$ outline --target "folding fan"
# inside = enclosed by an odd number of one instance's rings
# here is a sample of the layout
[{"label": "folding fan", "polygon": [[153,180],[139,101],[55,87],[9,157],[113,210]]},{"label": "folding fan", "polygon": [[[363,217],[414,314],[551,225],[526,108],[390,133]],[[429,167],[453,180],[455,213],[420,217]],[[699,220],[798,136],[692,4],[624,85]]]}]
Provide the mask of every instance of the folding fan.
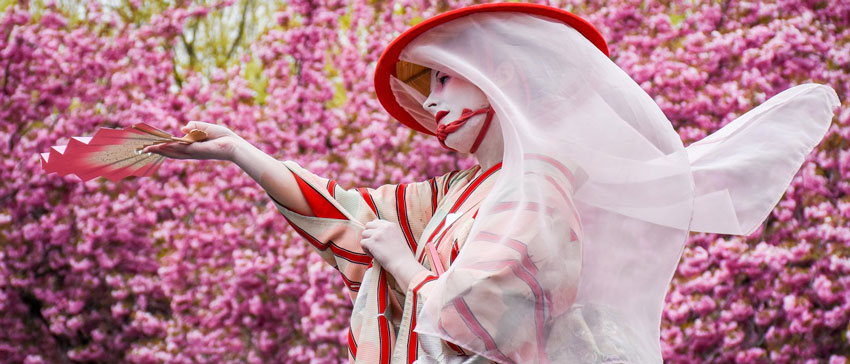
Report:
[{"label": "folding fan", "polygon": [[53,146],[48,153],[41,153],[42,167],[48,173],[58,173],[63,176],[74,173],[85,182],[101,175],[113,182],[129,176],[142,177],[152,175],[165,159],[162,155],[141,152],[146,146],[172,142],[191,143],[206,139],[207,133],[193,128],[186,136],[179,138],[144,123],[138,123],[129,128],[119,129],[101,128],[91,137],[72,137],[67,146]]}]

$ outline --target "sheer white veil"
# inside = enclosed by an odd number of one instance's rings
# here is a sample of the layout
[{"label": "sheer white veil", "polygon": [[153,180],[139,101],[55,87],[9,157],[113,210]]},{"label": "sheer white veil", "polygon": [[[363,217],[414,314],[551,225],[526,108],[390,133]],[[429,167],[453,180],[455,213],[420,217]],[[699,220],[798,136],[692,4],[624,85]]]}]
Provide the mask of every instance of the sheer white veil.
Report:
[{"label": "sheer white veil", "polygon": [[[480,209],[467,242],[449,269],[436,282],[431,295],[423,304],[415,330],[423,337],[439,337],[499,362],[597,363],[602,362],[660,363],[660,321],[664,297],[690,230],[742,234],[754,230],[777,202],[808,153],[823,137],[838,101],[832,88],[814,84],[799,86],[780,94],[687,150],[659,107],[631,78],[573,28],[547,18],[521,13],[496,12],[468,15],[426,31],[406,46],[399,59],[463,77],[479,87],[488,97],[500,123],[505,145],[503,164],[499,179]],[[428,130],[435,130],[433,117],[422,110],[423,95],[393,77],[390,82],[397,101]]]}]

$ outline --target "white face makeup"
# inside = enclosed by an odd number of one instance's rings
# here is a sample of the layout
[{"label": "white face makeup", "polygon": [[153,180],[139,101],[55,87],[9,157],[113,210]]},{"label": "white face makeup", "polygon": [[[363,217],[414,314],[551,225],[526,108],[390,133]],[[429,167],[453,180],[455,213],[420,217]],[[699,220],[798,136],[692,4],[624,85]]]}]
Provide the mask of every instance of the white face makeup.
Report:
[{"label": "white face makeup", "polygon": [[[459,77],[441,71],[431,70],[431,93],[422,105],[427,111],[434,115],[438,125],[445,125],[459,119],[465,110],[478,110],[489,106],[489,101],[484,93],[473,84]],[[481,114],[473,117],[465,124],[456,131],[446,137],[445,144],[453,149],[462,152],[469,152],[486,118],[486,114]]]}]

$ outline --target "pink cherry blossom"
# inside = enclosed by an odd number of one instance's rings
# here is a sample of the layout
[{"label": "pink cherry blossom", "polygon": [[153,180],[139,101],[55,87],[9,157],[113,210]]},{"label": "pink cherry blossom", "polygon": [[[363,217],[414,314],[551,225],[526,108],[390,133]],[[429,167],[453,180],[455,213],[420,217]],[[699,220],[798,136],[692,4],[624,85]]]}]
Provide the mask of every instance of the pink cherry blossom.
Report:
[{"label": "pink cherry blossom", "polygon": [[[347,356],[347,325],[351,304],[342,292],[342,279],[293,233],[258,186],[235,166],[218,161],[167,161],[153,177],[112,182],[45,175],[36,155],[77,135],[91,135],[96,128],[145,122],[173,132],[192,119],[223,124],[276,158],[294,160],[317,174],[335,178],[344,188],[414,181],[472,165],[473,159],[445,152],[433,138],[403,128],[378,105],[372,81],[375,63],[388,42],[415,22],[473,1],[308,1],[266,2],[265,24],[224,63],[202,58],[190,67],[183,43],[197,20],[212,19],[218,12],[242,9],[243,1],[154,3],[133,0],[120,10],[93,2],[11,2],[0,15],[0,144],[0,171],[0,363],[186,363],[343,362]],[[850,178],[850,106],[844,101],[824,141],[811,155],[763,226],[748,238],[694,233],[687,245],[668,294],[660,338],[665,361],[672,363],[846,363],[850,355]],[[623,0],[604,2],[571,0],[542,2],[573,11],[596,25],[609,42],[612,58],[661,106],[686,145],[702,138],[778,92],[805,81],[829,84],[845,101],[850,94],[850,5],[847,1],[688,1],[654,2]]]}]

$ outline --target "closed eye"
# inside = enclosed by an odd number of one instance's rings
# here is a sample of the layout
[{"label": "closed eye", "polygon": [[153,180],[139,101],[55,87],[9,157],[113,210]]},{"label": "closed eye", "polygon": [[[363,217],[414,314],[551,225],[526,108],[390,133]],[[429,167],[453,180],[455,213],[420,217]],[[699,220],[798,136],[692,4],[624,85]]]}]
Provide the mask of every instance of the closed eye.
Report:
[{"label": "closed eye", "polygon": [[439,76],[438,80],[441,85],[445,85],[446,81],[451,77],[447,75],[445,75],[440,77]]}]

